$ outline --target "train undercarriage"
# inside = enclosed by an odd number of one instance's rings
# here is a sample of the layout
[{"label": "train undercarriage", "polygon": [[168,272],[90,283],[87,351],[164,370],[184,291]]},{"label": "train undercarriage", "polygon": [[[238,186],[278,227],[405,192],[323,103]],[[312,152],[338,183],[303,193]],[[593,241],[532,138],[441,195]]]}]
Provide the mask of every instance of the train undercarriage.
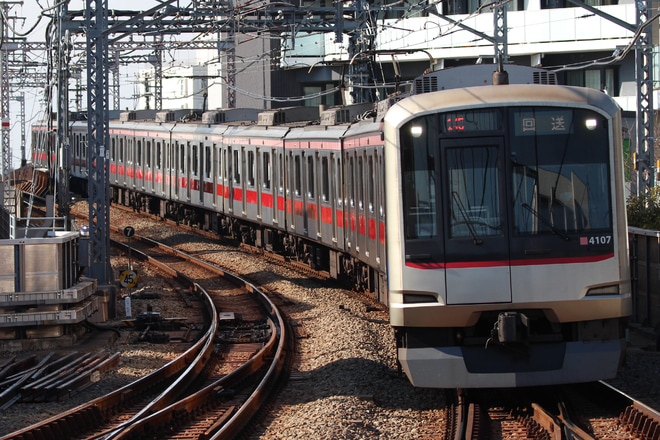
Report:
[{"label": "train undercarriage", "polygon": [[323,245],[288,233],[279,229],[269,227],[190,205],[160,198],[139,192],[116,187],[112,187],[110,197],[112,203],[128,207],[137,212],[143,212],[219,235],[236,241],[286,258],[304,264],[314,271],[327,272],[328,276],[349,285],[358,291],[369,292],[380,302],[387,304],[386,276],[353,256],[338,250],[330,249]]}]

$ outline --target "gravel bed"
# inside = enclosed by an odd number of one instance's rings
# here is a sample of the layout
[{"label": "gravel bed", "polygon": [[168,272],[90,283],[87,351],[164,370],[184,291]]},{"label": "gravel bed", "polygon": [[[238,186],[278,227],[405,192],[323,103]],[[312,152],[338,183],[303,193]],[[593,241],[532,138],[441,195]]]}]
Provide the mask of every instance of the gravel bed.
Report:
[{"label": "gravel bed", "polygon": [[[174,231],[165,223],[140,219],[124,211],[112,210],[113,223],[134,226],[137,232],[189,251],[234,271],[249,274],[250,278],[289,300],[284,312],[299,325],[306,336],[297,340],[297,361],[292,376],[270,406],[271,410],[252,426],[249,439],[408,439],[441,438],[442,434],[433,431],[445,415],[444,390],[414,388],[397,370],[394,338],[386,311],[369,311],[365,304],[331,281],[326,282],[312,279],[215,241],[194,237]],[[660,354],[632,347],[618,377],[610,382],[657,408],[660,401],[660,384],[656,379],[660,369]],[[162,364],[161,354],[170,355],[164,345],[124,345],[116,343],[111,350],[122,351],[122,367],[108,375],[80,396],[87,399],[91,388],[114,388],[121,382],[145,373],[157,365],[143,366],[138,362]],[[25,405],[13,406],[0,420],[0,435],[6,431],[7,419],[12,411],[52,414],[63,409],[41,405],[31,407]]]}]

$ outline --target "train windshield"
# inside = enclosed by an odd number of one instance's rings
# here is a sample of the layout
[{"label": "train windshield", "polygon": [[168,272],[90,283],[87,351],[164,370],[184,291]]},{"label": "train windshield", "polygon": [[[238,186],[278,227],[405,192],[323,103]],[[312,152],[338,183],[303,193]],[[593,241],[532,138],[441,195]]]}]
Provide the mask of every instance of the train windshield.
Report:
[{"label": "train windshield", "polygon": [[510,156],[512,164],[512,181],[513,229],[515,234],[526,235],[552,232],[558,234],[607,229],[611,228],[609,182],[608,128],[604,118],[587,110],[556,108],[519,108],[510,110],[509,129]]},{"label": "train windshield", "polygon": [[[608,230],[612,229],[609,160],[608,122],[603,116],[589,110],[560,107],[510,107],[460,113],[456,112],[419,117],[401,128],[402,187],[405,234],[411,246],[416,247],[413,242],[441,239],[472,239],[479,244],[489,237],[544,235],[555,234],[567,240],[571,234]],[[441,218],[450,218],[446,224]]]}]

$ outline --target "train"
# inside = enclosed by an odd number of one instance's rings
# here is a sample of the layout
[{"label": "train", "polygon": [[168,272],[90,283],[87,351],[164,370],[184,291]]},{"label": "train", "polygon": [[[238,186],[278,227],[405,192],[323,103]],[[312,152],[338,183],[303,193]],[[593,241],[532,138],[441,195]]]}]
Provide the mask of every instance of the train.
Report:
[{"label": "train", "polygon": [[[401,368],[413,386],[429,388],[506,388],[584,382],[614,377],[625,355],[627,319],[632,310],[624,188],[621,110],[610,97],[594,89],[558,85],[554,74],[540,68],[512,65],[496,72],[493,65],[473,65],[430,72],[414,80],[410,92],[380,102],[328,108],[223,109],[201,113],[188,110],[123,112],[109,123],[108,155],[111,201],[236,238],[248,244],[276,252],[352,284],[388,306]],[[85,120],[71,122],[71,187],[84,191],[88,166],[86,151],[87,124]],[[36,167],[53,169],[53,130],[42,122],[32,126],[32,159]]]}]

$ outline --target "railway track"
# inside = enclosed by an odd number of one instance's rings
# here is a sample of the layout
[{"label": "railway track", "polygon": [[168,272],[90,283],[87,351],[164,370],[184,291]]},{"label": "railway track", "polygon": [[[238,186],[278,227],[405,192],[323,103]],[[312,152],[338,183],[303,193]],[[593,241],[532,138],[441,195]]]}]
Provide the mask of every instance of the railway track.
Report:
[{"label": "railway track", "polygon": [[[164,438],[170,435],[179,438],[213,438],[229,438],[241,430],[262,404],[282,371],[288,339],[284,321],[271,301],[253,285],[236,276],[193,257],[146,238],[139,237],[132,243],[131,254],[188,285],[187,289],[195,293],[204,304],[210,318],[205,332],[182,356],[135,382],[109,394],[6,436],[1,439],[82,438]],[[166,425],[168,433],[161,432]]]},{"label": "railway track", "polygon": [[446,440],[509,439],[562,440],[594,440],[598,439],[647,440],[660,438],[660,413],[603,382],[596,382],[562,387],[548,387],[520,390],[457,390],[448,394],[448,416],[445,436]]}]

